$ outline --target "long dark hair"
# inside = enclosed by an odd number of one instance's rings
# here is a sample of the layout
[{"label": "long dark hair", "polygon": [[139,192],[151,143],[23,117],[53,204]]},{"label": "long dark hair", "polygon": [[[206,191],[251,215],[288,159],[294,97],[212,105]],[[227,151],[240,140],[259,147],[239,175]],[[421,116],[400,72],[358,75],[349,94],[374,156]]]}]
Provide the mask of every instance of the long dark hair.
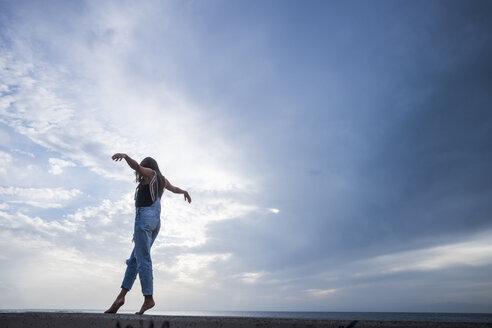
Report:
[{"label": "long dark hair", "polygon": [[[159,198],[160,197],[161,197],[164,191],[165,185],[165,179],[161,172],[157,163],[154,159],[150,157],[146,157],[141,161],[140,165],[147,168],[153,169],[157,173]],[[141,176],[138,172],[135,172],[136,177],[136,181],[137,183],[141,183],[144,178],[145,177]]]}]

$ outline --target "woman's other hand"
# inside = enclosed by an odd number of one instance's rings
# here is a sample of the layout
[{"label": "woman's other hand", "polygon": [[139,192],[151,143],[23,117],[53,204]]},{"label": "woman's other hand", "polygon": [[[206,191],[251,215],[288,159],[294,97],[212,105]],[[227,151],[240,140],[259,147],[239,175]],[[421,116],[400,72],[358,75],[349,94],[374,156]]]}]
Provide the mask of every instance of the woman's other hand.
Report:
[{"label": "woman's other hand", "polygon": [[191,203],[191,198],[188,192],[186,191],[185,190],[184,195],[185,201],[188,201],[188,203]]}]

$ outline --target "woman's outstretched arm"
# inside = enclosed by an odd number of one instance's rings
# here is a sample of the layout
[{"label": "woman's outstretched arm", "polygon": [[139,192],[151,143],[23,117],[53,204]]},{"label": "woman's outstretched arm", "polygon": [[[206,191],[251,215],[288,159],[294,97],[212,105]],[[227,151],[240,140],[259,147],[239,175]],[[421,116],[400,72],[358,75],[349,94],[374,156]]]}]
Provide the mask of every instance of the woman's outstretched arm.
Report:
[{"label": "woman's outstretched arm", "polygon": [[153,170],[149,168],[143,167],[136,161],[130,157],[126,154],[122,153],[117,153],[112,156],[113,161],[120,161],[123,159],[125,159],[127,163],[130,167],[141,175],[143,176],[151,179],[154,175]]},{"label": "woman's outstretched arm", "polygon": [[191,198],[188,192],[177,187],[172,185],[166,177],[166,185],[165,183],[166,189],[167,189],[172,192],[178,194],[184,194],[185,201],[188,201],[188,203],[191,203]]}]

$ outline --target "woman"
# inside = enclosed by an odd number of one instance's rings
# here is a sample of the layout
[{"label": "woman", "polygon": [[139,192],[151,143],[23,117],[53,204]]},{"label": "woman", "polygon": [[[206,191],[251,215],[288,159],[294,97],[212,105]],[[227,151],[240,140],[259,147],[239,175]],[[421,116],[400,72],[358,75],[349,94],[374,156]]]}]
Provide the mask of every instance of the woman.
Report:
[{"label": "woman", "polygon": [[126,261],[127,267],[121,287],[121,291],[112,305],[105,313],[116,313],[123,304],[127,293],[131,288],[135,280],[138,272],[144,298],[144,302],[140,310],[137,314],[142,314],[155,305],[153,297],[153,287],[152,264],[150,254],[150,249],[160,229],[160,213],[161,209],[160,200],[165,189],[178,194],[184,194],[185,200],[191,203],[191,199],[188,192],[172,185],[160,172],[157,162],[150,157],[147,157],[139,164],[127,155],[122,153],[117,153],[112,156],[113,161],[119,161],[125,159],[128,165],[135,171],[136,181],[138,184],[135,194],[136,215],[135,220],[133,240],[135,244],[132,252],[130,258]]}]

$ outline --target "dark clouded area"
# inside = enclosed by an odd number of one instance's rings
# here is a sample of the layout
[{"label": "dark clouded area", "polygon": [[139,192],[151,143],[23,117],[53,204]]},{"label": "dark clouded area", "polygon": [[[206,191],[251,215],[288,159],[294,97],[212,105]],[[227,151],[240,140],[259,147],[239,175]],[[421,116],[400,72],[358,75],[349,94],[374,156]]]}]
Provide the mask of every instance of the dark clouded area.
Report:
[{"label": "dark clouded area", "polygon": [[[307,273],[299,268],[305,265],[310,274],[322,273],[355,261],[386,254],[433,247],[467,240],[478,233],[492,229],[492,177],[490,173],[492,140],[489,136],[492,126],[492,3],[485,1],[419,1],[355,2],[312,2],[298,7],[292,3],[276,3],[267,34],[268,78],[258,82],[262,88],[253,93],[263,97],[253,99],[237,113],[248,123],[239,128],[241,135],[246,129],[250,134],[248,140],[253,149],[252,174],[259,174],[266,179],[258,201],[280,208],[279,214],[254,214],[238,220],[209,224],[210,240],[204,248],[209,251],[232,251],[242,270],[276,272],[298,268],[299,279]],[[269,83],[268,74],[275,75],[275,83]],[[417,279],[427,279],[425,273]]]}]

